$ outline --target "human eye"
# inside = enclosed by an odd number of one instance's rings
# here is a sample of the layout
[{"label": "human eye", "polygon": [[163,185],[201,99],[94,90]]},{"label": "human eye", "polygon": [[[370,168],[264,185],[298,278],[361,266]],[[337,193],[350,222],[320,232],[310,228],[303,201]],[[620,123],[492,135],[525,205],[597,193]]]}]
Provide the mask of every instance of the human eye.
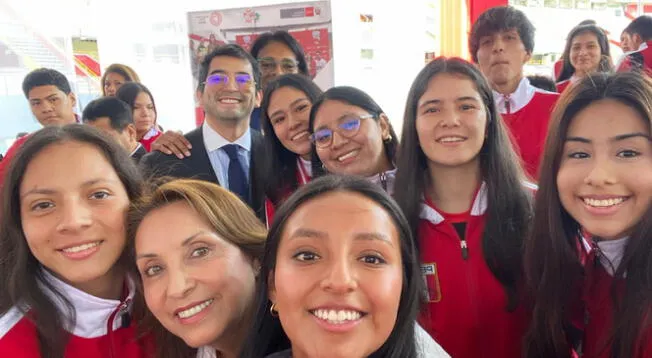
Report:
[{"label": "human eye", "polygon": [[351,131],[355,130],[359,127],[360,123],[360,119],[358,118],[350,118],[341,123],[340,126],[343,129],[347,131]]},{"label": "human eye", "polygon": [[423,114],[432,114],[440,112],[440,109],[436,107],[428,107],[424,109]]},{"label": "human eye", "polygon": [[193,250],[192,251],[190,255],[190,256],[194,258],[202,257],[207,256],[210,251],[210,249],[206,247],[200,247]]},{"label": "human eye", "polygon": [[285,116],[281,115],[274,117],[271,122],[272,122],[273,125],[279,124],[285,120]]},{"label": "human eye", "polygon": [[303,112],[308,109],[310,109],[311,106],[307,104],[302,104],[298,106],[297,107],[295,110],[298,114],[298,112]]},{"label": "human eye", "polygon": [[476,108],[476,106],[471,104],[463,104],[460,106],[460,110],[461,109],[464,111],[472,110]]},{"label": "human eye", "polygon": [[218,85],[226,83],[227,79],[227,76],[223,74],[214,74],[208,77],[206,82],[213,85]]},{"label": "human eye", "polygon": [[573,159],[585,159],[590,157],[590,155],[584,152],[578,151],[572,151],[567,154],[567,156],[568,158]]},{"label": "human eye", "polygon": [[617,153],[617,156],[621,158],[632,158],[637,157],[642,154],[641,153],[637,151],[627,149],[629,150],[622,150]]},{"label": "human eye", "polygon": [[31,211],[43,211],[51,208],[54,207],[54,203],[53,203],[49,201],[41,201],[34,203],[30,208]]},{"label": "human eye", "polygon": [[158,265],[154,265],[147,267],[143,270],[143,274],[148,277],[152,277],[158,274],[162,271],[162,267]]},{"label": "human eye", "polygon": [[251,76],[247,74],[236,75],[236,82],[241,85],[248,84],[251,80]]},{"label": "human eye", "polygon": [[492,39],[488,37],[486,38],[484,38],[480,40],[480,44],[481,46],[485,46],[490,44],[492,43]]},{"label": "human eye", "polygon": [[103,191],[97,191],[92,193],[90,197],[93,199],[105,199],[109,197],[110,195],[107,191]]},{"label": "human eye", "polygon": [[319,131],[314,134],[314,139],[315,143],[329,143],[332,137],[332,131],[327,129],[324,129]]},{"label": "human eye", "polygon": [[312,252],[308,251],[301,251],[292,256],[294,257],[293,258],[301,262],[309,262],[318,260],[320,257],[316,254]]},{"label": "human eye", "polygon": [[387,263],[387,261],[378,254],[366,254],[361,257],[360,258],[359,260],[365,264],[376,266],[382,265]]}]

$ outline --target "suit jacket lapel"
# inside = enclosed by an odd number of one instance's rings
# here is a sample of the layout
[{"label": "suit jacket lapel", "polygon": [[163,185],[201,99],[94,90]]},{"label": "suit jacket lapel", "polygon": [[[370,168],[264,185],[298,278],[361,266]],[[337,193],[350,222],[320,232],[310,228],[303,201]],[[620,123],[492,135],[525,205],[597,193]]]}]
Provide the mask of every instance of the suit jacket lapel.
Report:
[{"label": "suit jacket lapel", "polygon": [[210,161],[209,156],[204,143],[203,136],[202,127],[200,126],[186,135],[186,137],[192,146],[190,157],[185,159],[189,162],[189,167],[201,170],[200,179],[212,182],[221,185],[218,180],[216,174]]}]

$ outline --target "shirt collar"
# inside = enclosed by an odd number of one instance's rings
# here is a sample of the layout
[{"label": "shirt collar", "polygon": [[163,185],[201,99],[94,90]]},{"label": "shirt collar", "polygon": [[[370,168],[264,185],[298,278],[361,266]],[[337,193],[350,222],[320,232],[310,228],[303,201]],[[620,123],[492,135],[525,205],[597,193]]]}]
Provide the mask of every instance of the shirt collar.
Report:
[{"label": "shirt collar", "polygon": [[[488,206],[487,201],[488,201],[487,196],[487,187],[485,182],[483,182],[474,199],[470,214],[473,216],[479,216],[483,215],[486,211]],[[437,225],[443,222],[444,218],[442,214],[438,212],[435,208],[427,204],[425,198],[422,198],[421,210],[419,215],[420,219],[426,220],[430,222],[435,225]]]},{"label": "shirt collar", "polygon": [[[135,282],[127,275],[126,282],[127,294],[124,301],[100,298],[82,291],[64,282],[45,269],[41,268],[44,278],[54,289],[71,303],[75,312],[75,324],[71,333],[77,336],[88,338],[92,338],[102,336],[107,334],[107,323],[111,315],[122,306],[125,305],[125,312],[131,312],[131,303],[135,294]],[[42,286],[47,293],[61,312],[67,312],[67,305],[47,287]],[[122,326],[124,317],[118,314],[113,321],[113,330],[117,330]]]},{"label": "shirt collar", "polygon": [[[525,77],[523,77],[520,82],[516,90],[508,96],[510,104],[510,113],[515,113],[527,105],[533,97],[536,91],[535,87],[530,84],[529,80]],[[506,106],[506,96],[494,90],[492,90],[498,110],[501,114],[507,113]]]},{"label": "shirt collar", "polygon": [[652,41],[645,42],[641,43],[641,44],[638,49],[638,51],[641,51],[647,49],[649,45],[648,46],[648,42],[651,44],[652,44]]},{"label": "shirt collar", "polygon": [[139,142],[137,142],[137,146],[135,148],[130,154],[130,156],[133,156],[142,146],[143,145]]},{"label": "shirt collar", "polygon": [[203,121],[202,130],[203,138],[207,153],[217,150],[228,144],[236,144],[244,149],[249,152],[251,149],[251,132],[249,127],[244,134],[234,142],[231,142],[226,139],[208,125],[207,121]]},{"label": "shirt collar", "polygon": [[609,274],[613,276],[618,269],[622,260],[629,238],[625,237],[620,239],[614,240],[601,240],[596,243],[599,248],[601,253],[600,258],[600,262],[605,269]]}]

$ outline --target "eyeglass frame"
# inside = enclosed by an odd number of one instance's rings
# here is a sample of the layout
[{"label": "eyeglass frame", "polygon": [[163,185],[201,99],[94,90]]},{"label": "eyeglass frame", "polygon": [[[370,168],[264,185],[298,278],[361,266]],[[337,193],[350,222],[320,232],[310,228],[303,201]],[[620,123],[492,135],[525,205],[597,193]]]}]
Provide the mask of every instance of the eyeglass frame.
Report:
[{"label": "eyeglass frame", "polygon": [[[348,114],[340,118],[342,119],[347,118],[353,118],[357,119],[358,123],[358,127],[354,132],[347,134],[343,131],[342,124],[347,122],[341,122],[337,124],[337,128],[334,130],[330,128],[323,128],[316,131],[309,136],[310,142],[317,148],[324,149],[329,147],[332,145],[335,132],[339,134],[343,137],[349,139],[353,137],[358,134],[362,124],[362,120],[365,119],[377,118],[379,116],[376,114],[370,114],[362,115]],[[330,131],[331,135],[328,144],[322,145],[317,144],[316,135],[323,131]]]},{"label": "eyeglass frame", "polygon": [[[256,82],[254,77],[252,74],[241,72],[233,74],[229,74],[225,72],[219,72],[208,75],[205,81],[201,82],[201,85],[206,86],[218,86],[222,87],[227,85],[232,78],[235,82],[238,89],[243,90],[247,89],[247,86],[251,86],[251,85],[255,86]],[[209,83],[209,79],[212,77],[216,77],[221,76],[226,77],[227,81],[223,83]],[[249,77],[248,82],[244,83],[238,83],[237,77],[247,76]]]},{"label": "eyeglass frame", "polygon": [[263,64],[266,60],[274,63],[274,69],[280,65],[280,67],[283,73],[293,73],[293,72],[285,70],[283,66],[283,62],[290,63],[290,62],[294,65],[293,70],[298,70],[299,65],[299,61],[295,59],[287,58],[283,58],[279,60],[273,57],[262,57],[257,59],[261,72],[268,72],[268,70],[265,70]]}]

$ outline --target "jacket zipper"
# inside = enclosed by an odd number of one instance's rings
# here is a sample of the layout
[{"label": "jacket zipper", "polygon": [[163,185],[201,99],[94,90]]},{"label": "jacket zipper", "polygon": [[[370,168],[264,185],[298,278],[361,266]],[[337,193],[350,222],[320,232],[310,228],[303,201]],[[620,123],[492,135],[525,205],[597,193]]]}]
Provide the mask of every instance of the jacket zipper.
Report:
[{"label": "jacket zipper", "polygon": [[121,315],[126,312],[131,301],[131,298],[128,298],[120,304],[111,314],[107,323],[107,330],[109,338],[110,348],[110,357],[115,358],[115,351],[113,337],[113,323],[117,315],[123,316]]},{"label": "jacket zipper", "polygon": [[461,254],[464,261],[468,260],[468,247],[467,242],[465,238],[460,238],[460,240]]}]

